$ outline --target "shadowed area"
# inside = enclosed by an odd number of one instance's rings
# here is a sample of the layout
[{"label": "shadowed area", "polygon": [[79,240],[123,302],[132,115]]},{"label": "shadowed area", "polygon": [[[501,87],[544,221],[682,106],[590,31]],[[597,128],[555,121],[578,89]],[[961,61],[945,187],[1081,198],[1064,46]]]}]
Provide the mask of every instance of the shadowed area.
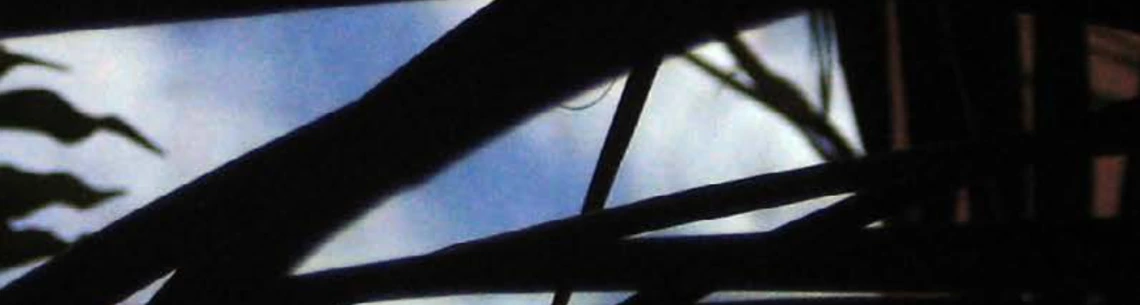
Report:
[{"label": "shadowed area", "polygon": [[12,231],[4,226],[0,226],[0,269],[8,268],[25,263],[37,258],[57,253],[62,251],[67,248],[67,243],[60,240],[49,232],[37,230]]}]

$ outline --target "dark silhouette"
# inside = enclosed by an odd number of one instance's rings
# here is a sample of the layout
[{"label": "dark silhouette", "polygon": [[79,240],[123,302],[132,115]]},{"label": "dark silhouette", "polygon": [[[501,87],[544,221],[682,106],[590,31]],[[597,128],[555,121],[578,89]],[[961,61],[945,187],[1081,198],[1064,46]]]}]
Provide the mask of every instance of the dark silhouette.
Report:
[{"label": "dark silhouette", "polygon": [[[585,195],[580,213],[584,214],[596,212],[605,208],[606,202],[627,149],[632,139],[640,117],[655,79],[662,59],[658,57],[653,57],[637,63],[632,67],[604,142],[602,149],[597,160],[592,178]],[[569,303],[572,291],[565,287],[561,287],[556,290],[552,299],[551,305],[565,305]]]},{"label": "dark silhouette", "polygon": [[[737,64],[752,80],[751,85],[736,80],[729,72],[721,71],[706,60],[694,54],[686,54],[685,59],[732,89],[751,98],[756,102],[767,107],[789,121],[807,138],[809,143],[824,160],[832,161],[855,158],[855,152],[830,121],[826,112],[828,102],[821,101],[824,107],[819,111],[814,110],[812,105],[801,91],[791,83],[793,82],[775,73],[763,63],[749,48],[745,43],[733,34],[722,34],[722,40],[727,46]],[[827,98],[828,94],[823,94],[823,99]]]},{"label": "dark silhouette", "polygon": [[[1140,242],[1134,222],[1093,220],[1062,211],[1085,204],[1064,196],[1032,198],[1033,208],[1053,208],[1042,218],[981,224],[946,222],[946,199],[930,200],[981,180],[1000,181],[999,175],[1084,157],[1137,152],[1140,147],[1140,103],[1134,100],[1087,113],[1085,109],[1061,113],[1065,123],[1039,129],[957,135],[950,139],[920,136],[913,147],[895,147],[909,138],[901,122],[917,119],[879,99],[897,95],[893,79],[930,92],[909,92],[912,113],[938,114],[942,108],[957,111],[947,124],[918,123],[916,134],[940,136],[942,127],[959,134],[964,126],[1010,128],[1005,124],[990,124],[958,110],[1010,94],[990,91],[1010,81],[1006,65],[998,65],[994,83],[975,83],[954,76],[987,77],[986,69],[945,59],[982,57],[987,53],[947,46],[932,33],[948,28],[941,18],[913,19],[944,14],[934,7],[907,7],[904,22],[853,16],[861,4],[839,1],[666,0],[640,1],[500,0],[481,10],[354,103],[231,162],[122,219],[0,291],[2,304],[111,304],[172,270],[178,270],[151,304],[334,304],[463,293],[594,290],[635,290],[639,293],[623,303],[697,303],[705,294],[721,289],[893,292],[930,291],[972,304],[1019,302],[1070,303],[1135,304],[1130,288],[1140,269],[1130,244]],[[873,113],[869,120],[892,116],[892,124],[860,124],[874,135],[873,155],[692,189],[453,246],[426,255],[296,276],[290,270],[335,230],[383,198],[422,181],[492,137],[571,94],[614,77],[642,60],[683,52],[689,46],[794,12],[822,8],[836,10],[841,61],[872,71],[870,80],[857,82],[874,88],[855,95],[857,113]],[[637,233],[847,192],[857,194],[770,233],[646,240],[629,237]],[[40,31],[111,23],[121,25],[249,13],[247,1],[206,11],[178,5],[186,12],[171,12],[143,5],[16,25],[18,31]],[[1071,43],[1078,18],[1132,30],[1139,29],[1132,12],[1111,1],[1090,1],[1059,17]],[[843,43],[859,36],[882,42],[875,34],[896,32],[901,22],[911,68],[883,69],[882,62],[900,62],[892,47],[874,46],[865,51]],[[937,223],[869,230],[865,225],[917,205],[939,210]],[[1067,86],[1039,90],[1081,90],[1065,69],[1079,57],[1063,54],[1042,80]],[[986,3],[1005,23],[1009,14],[1056,9],[1041,1]],[[1039,98],[1085,106],[1088,100],[1063,93]],[[956,91],[921,83],[922,73],[934,73]],[[875,24],[869,36],[851,35],[851,24]],[[858,79],[863,71],[847,69],[848,79]],[[878,1],[866,17],[878,18]],[[916,55],[916,48],[938,53]]]},{"label": "dark silhouette", "polygon": [[8,268],[21,264],[26,263],[34,259],[61,252],[67,248],[67,243],[57,238],[49,232],[31,229],[20,231],[12,231],[6,226],[0,226],[0,269]]},{"label": "dark silhouette", "polygon": [[84,183],[74,176],[64,173],[35,174],[21,171],[13,167],[0,164],[0,190],[4,190],[4,195],[0,197],[0,219],[9,220],[16,217],[24,216],[28,213],[52,203],[63,203],[79,209],[85,209],[93,207],[100,202],[123,194],[122,190],[98,190]]},{"label": "dark silhouette", "polygon": [[10,166],[0,165],[0,190],[3,194],[0,198],[0,222],[0,270],[37,258],[54,254],[66,249],[67,243],[58,239],[49,232],[34,230],[13,231],[8,228],[7,222],[53,203],[63,203],[76,208],[83,209],[90,208],[107,199],[120,195],[123,191],[113,190],[107,191],[95,190],[70,174],[60,173],[38,174],[25,172]]},{"label": "dark silhouette", "polygon": [[8,2],[6,6],[20,9],[10,9],[0,10],[0,38],[7,37],[84,29],[92,29],[185,21],[200,19],[209,19],[278,13],[307,9],[314,9],[423,0],[262,0],[216,1],[172,0],[159,3],[142,0],[118,0],[98,2],[79,2],[64,0],[42,0],[36,1]]},{"label": "dark silhouette", "polygon": [[[68,243],[57,238],[49,232],[33,229],[14,232],[9,226],[9,222],[55,203],[65,204],[78,209],[88,209],[103,201],[122,194],[122,190],[99,190],[91,187],[74,176],[66,173],[29,173],[8,165],[0,165],[0,241],[0,269],[7,268],[39,258],[61,252],[68,247]],[[68,144],[74,143],[101,129],[115,132],[156,153],[162,152],[131,127],[114,117],[92,118],[78,112],[57,94],[41,89],[25,89],[0,93],[0,130],[23,130],[41,133]],[[8,52],[0,45],[0,78],[19,65],[39,66],[60,71],[67,71],[65,66],[27,55]]]},{"label": "dark silhouette", "polygon": [[0,94],[0,128],[20,129],[44,133],[65,143],[72,144],[89,136],[98,130],[106,130],[123,136],[156,154],[162,154],[162,150],[144,137],[135,129],[116,117],[112,116],[94,118],[80,113],[58,95],[50,91],[41,89],[23,89]]},{"label": "dark silhouette", "polygon": [[20,65],[28,65],[39,66],[62,71],[66,71],[67,67],[26,55],[8,52],[3,46],[0,46],[0,77],[4,76],[14,68]]}]

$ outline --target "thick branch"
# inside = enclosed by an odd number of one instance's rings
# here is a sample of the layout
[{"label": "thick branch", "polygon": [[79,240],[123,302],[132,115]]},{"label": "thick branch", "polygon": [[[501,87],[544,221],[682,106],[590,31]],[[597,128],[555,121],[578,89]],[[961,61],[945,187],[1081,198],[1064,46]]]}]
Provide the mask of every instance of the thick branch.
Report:
[{"label": "thick branch", "polygon": [[166,1],[124,0],[78,1],[62,0],[43,0],[27,1],[5,1],[0,12],[0,38],[29,35],[47,34],[63,31],[131,26],[258,15],[312,9],[399,2],[422,1],[418,0],[225,0],[206,1],[202,0],[170,0]]},{"label": "thick branch", "polygon": [[[830,122],[826,113],[817,112],[813,110],[811,104],[800,90],[788,80],[776,74],[763,64],[760,60],[738,36],[728,35],[723,39],[728,49],[737,61],[738,65],[746,71],[753,80],[753,86],[750,94],[756,101],[768,106],[792,122],[794,126],[802,131],[818,150],[822,151],[822,157],[828,160],[837,160],[854,158],[855,153],[846,140]],[[816,141],[826,141],[826,146],[822,148],[817,148],[822,145]]]},{"label": "thick branch", "polygon": [[[712,290],[745,288],[758,282],[784,289],[826,290],[849,289],[889,290],[894,289],[1003,289],[995,286],[977,286],[969,281],[942,283],[932,286],[912,286],[914,274],[924,278],[929,274],[883,265],[889,263],[920,267],[920,271],[946,265],[956,267],[943,273],[964,269],[984,272],[992,269],[990,264],[975,265],[976,254],[991,255],[990,250],[957,249],[963,260],[929,266],[896,257],[919,247],[909,243],[891,244],[897,237],[878,241],[861,241],[851,245],[857,249],[827,247],[858,239],[858,234],[847,233],[919,199],[931,191],[955,188],[953,173],[922,170],[961,170],[973,176],[1028,160],[1043,158],[1057,147],[1036,147],[1026,150],[1006,147],[988,149],[988,155],[1003,155],[1019,150],[1018,158],[961,164],[954,161],[963,154],[948,154],[939,159],[929,159],[930,167],[897,178],[914,184],[899,183],[888,189],[874,189],[791,223],[772,233],[755,235],[764,244],[751,249],[779,249],[774,258],[791,259],[767,265],[771,260],[762,254],[718,243],[716,239],[693,239],[693,243],[710,247],[677,254],[674,249],[654,248],[641,251],[607,247],[624,242],[611,239],[580,239],[572,233],[589,232],[589,226],[578,226],[579,230],[562,230],[574,222],[586,222],[588,217],[554,223],[446,249],[433,255],[319,273],[268,291],[304,291],[297,295],[287,295],[288,299],[319,303],[337,304],[392,298],[450,293],[502,291],[533,291],[569,286],[579,289],[623,290],[648,288],[652,291],[690,287]],[[829,264],[817,274],[807,271],[804,279],[792,277],[791,281],[808,281],[808,286],[785,286],[782,282],[748,278],[758,274],[770,274],[765,269],[781,270],[778,274],[803,272],[795,262],[814,262],[814,255],[846,254],[852,250],[896,247],[897,254],[870,264],[858,260]],[[1075,255],[1076,259],[1064,263],[1082,262],[1085,253],[1071,254],[1070,250],[1092,249],[1096,256],[1105,251],[1092,246],[1047,246],[1045,252],[1034,244],[999,241],[985,246],[1013,246],[996,250],[993,256],[1016,261],[1028,253],[1042,253],[1049,258],[1053,255]],[[1092,127],[1092,134],[1122,135],[1114,132],[1131,132],[1119,124],[1125,112],[1135,115],[1135,105],[1127,112],[1117,109],[1096,119],[1106,124]],[[864,286],[863,277],[851,281],[848,275],[829,274],[845,266],[870,274],[904,272],[900,278],[890,278],[878,283],[887,287]],[[1065,237],[1064,230],[1081,231],[1085,228],[1066,228],[1035,236],[1035,226],[1027,225],[1031,237],[1019,232],[1014,239],[1036,242],[1043,238]],[[1001,236],[1002,232],[987,232],[964,238],[960,242],[991,240],[990,233]],[[1020,275],[1056,261],[1009,272]],[[1065,274],[1061,277],[1100,277],[1101,273]],[[584,273],[599,272],[590,282],[577,282]],[[941,242],[952,237],[918,238],[942,246]],[[427,290],[403,291],[423,280]],[[1097,230],[1096,237],[1105,237],[1120,230]],[[713,255],[706,263],[688,261],[702,255]],[[495,282],[515,275],[524,277],[504,283]],[[504,290],[479,290],[501,284]],[[384,281],[398,281],[401,285],[385,286]],[[944,254],[940,248],[925,258]],[[1104,240],[1118,242],[1122,237],[1113,236]],[[910,169],[906,163],[886,163]],[[1008,286],[1009,282],[992,282],[987,284]],[[478,285],[469,286],[463,281],[478,281]],[[1052,283],[1067,288],[1069,283]],[[666,256],[665,262],[657,261],[659,256]],[[511,267],[497,267],[497,261]],[[1111,279],[1096,284],[1114,283]],[[751,262],[763,262],[752,268]],[[1131,141],[1128,137],[1112,139]],[[642,219],[626,219],[632,223]],[[999,261],[998,266],[1011,264]]]},{"label": "thick branch", "polygon": [[[87,1],[52,0],[8,0],[5,7],[20,8],[0,10],[0,38],[51,33],[83,29],[110,28],[185,21],[247,16],[321,8],[412,1],[422,0],[260,0],[211,1],[177,0],[158,2],[140,0],[109,0]],[[1086,9],[1089,22],[1140,32],[1140,26],[1126,2],[1098,0],[1078,2]],[[995,9],[1007,10],[1015,7],[1022,11],[1036,12],[1048,3],[1040,1],[1010,1],[985,4]],[[805,1],[783,0],[779,1],[765,1],[767,7],[791,7],[802,6],[808,3],[836,3],[840,5],[851,5],[850,1]]]},{"label": "thick branch", "polygon": [[43,304],[105,304],[115,302],[176,267],[184,267],[197,278],[217,281],[191,281],[186,294],[208,298],[225,295],[218,290],[231,289],[236,298],[249,285],[285,274],[316,244],[381,198],[422,181],[489,138],[571,94],[619,73],[638,58],[682,50],[709,37],[713,27],[739,27],[786,14],[801,4],[742,1],[552,1],[507,0],[494,3],[453,30],[358,101],[231,162],[118,221],[0,291],[0,303]]},{"label": "thick branch", "polygon": [[302,304],[330,304],[458,294],[548,291],[559,285],[569,285],[579,290],[600,291],[633,290],[647,287],[697,285],[726,290],[861,291],[1000,292],[1058,289],[1093,289],[1111,292],[1135,281],[1139,265],[1132,257],[1139,253],[1124,245],[1140,241],[1140,235],[1134,228],[1117,223],[1086,223],[1062,225],[1027,224],[965,228],[933,228],[892,231],[864,231],[852,236],[805,241],[794,251],[772,246],[770,234],[650,239],[615,242],[573,251],[534,251],[468,256],[451,262],[428,256],[301,276],[277,291],[277,295]]}]

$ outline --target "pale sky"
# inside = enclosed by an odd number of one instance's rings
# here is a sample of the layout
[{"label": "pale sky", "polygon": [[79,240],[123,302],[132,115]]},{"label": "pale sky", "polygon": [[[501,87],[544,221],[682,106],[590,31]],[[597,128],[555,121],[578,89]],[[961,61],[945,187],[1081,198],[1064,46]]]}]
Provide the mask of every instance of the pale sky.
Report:
[{"label": "pale sky", "polygon": [[[0,91],[32,86],[52,89],[71,99],[82,112],[122,116],[168,152],[164,157],[155,156],[115,136],[99,134],[75,146],[66,146],[33,134],[0,130],[0,164],[12,164],[29,171],[69,171],[97,186],[125,188],[129,193],[85,212],[56,205],[12,224],[16,228],[42,227],[68,240],[93,231],[233,158],[355,99],[484,3],[456,0],[421,2],[324,10],[237,19],[67,33],[2,41],[7,48],[60,62],[72,67],[67,74],[22,67],[0,82]],[[538,115],[465,158],[430,181],[394,197],[353,224],[319,250],[297,272],[301,273],[429,252],[450,244],[573,215],[578,211],[623,83],[620,79],[598,105],[580,112],[555,109]],[[611,205],[719,182],[821,162],[802,137],[772,112],[722,86],[681,59],[669,59],[662,67],[610,198]],[[745,36],[771,68],[798,82],[815,99],[816,69],[811,58],[806,19],[797,17],[777,22]],[[670,234],[696,234],[768,230],[826,204],[818,201],[785,208],[767,210],[671,230]],[[466,296],[429,299],[413,303],[449,304],[516,303],[539,304],[549,301],[549,294],[498,296]],[[837,89],[831,118],[851,143],[859,145],[841,74],[836,72]],[[721,45],[700,46],[700,53],[727,67],[732,63]],[[2,286],[37,264],[0,272]],[[603,95],[600,87],[565,103],[582,104]],[[574,298],[577,305],[607,298],[600,293]],[[127,302],[140,304],[153,292],[152,288]]]}]

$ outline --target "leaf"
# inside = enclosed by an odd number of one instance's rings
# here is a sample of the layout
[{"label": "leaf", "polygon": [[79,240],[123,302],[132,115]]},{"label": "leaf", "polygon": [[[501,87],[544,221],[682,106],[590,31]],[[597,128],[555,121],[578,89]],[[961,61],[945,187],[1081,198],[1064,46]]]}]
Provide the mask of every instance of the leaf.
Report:
[{"label": "leaf", "polygon": [[0,128],[22,129],[46,134],[62,142],[70,144],[77,142],[91,135],[97,130],[104,130],[116,133],[157,154],[162,155],[161,149],[141,135],[138,131],[118,118],[111,116],[97,118],[88,116],[77,111],[70,103],[51,91],[40,89],[24,89],[0,94]]},{"label": "leaf", "polygon": [[15,53],[10,53],[0,44],[0,79],[14,68],[20,65],[26,65],[39,66],[61,71],[65,71],[69,70],[65,66],[26,55]]},{"label": "leaf", "polygon": [[31,261],[36,258],[47,256],[61,252],[67,248],[67,243],[57,238],[48,232],[38,230],[10,231],[6,226],[0,226],[0,270],[8,268]]},{"label": "leaf", "polygon": [[122,190],[98,190],[91,187],[72,175],[63,173],[56,173],[40,174],[24,172],[13,167],[0,165],[0,195],[0,218],[5,220],[21,216],[55,202],[63,203],[76,208],[84,209],[93,207],[95,204],[122,194]]}]

